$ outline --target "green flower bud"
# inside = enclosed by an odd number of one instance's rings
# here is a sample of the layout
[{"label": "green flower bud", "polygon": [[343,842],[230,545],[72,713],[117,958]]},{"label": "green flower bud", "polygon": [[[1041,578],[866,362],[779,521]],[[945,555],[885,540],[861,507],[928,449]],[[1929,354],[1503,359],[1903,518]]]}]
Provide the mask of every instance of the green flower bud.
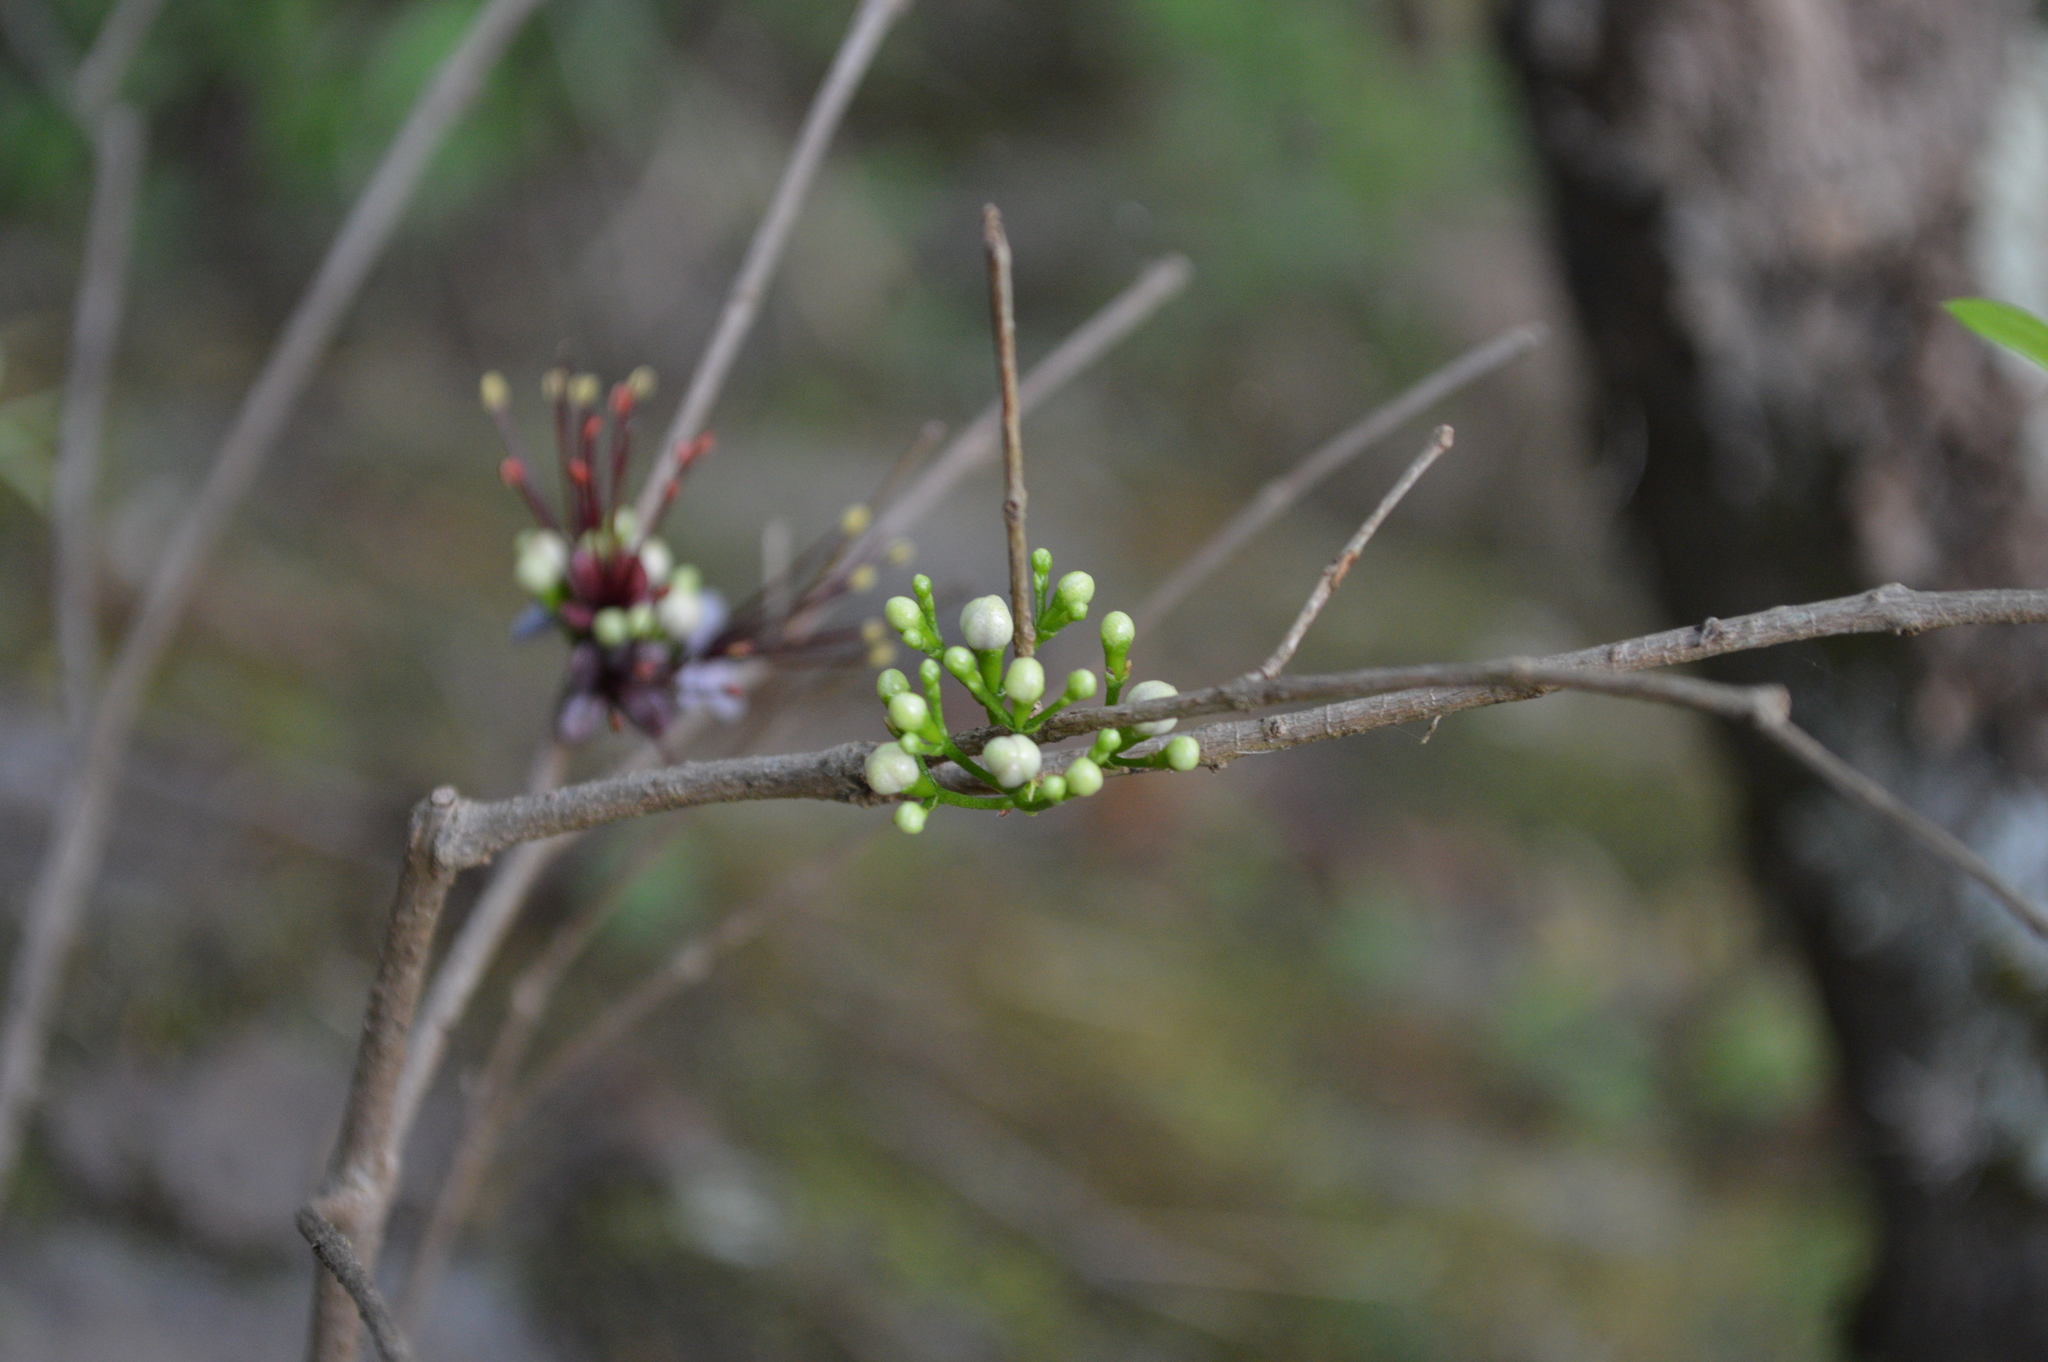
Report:
[{"label": "green flower bud", "polygon": [[1024,735],[1007,735],[991,740],[981,754],[981,762],[995,778],[997,785],[1006,790],[1021,787],[1037,776],[1042,765],[1042,754],[1037,744]]},{"label": "green flower bud", "polygon": [[1042,575],[1051,573],[1052,557],[1048,549],[1041,547],[1032,552],[1030,558],[1031,566],[1035,572]]},{"label": "green flower bud", "polygon": [[[1133,703],[1163,698],[1178,694],[1177,688],[1163,680],[1146,680],[1133,685],[1123,698],[1126,702]],[[1165,719],[1131,725],[1138,733],[1148,736],[1160,736],[1170,731],[1177,725],[1177,719]]]},{"label": "green flower bud", "polygon": [[918,603],[909,597],[895,596],[887,601],[884,608],[884,617],[888,624],[900,633],[907,634],[921,630],[923,615]]},{"label": "green flower bud", "polygon": [[602,647],[611,648],[624,644],[631,636],[630,622],[626,611],[616,607],[608,607],[597,611],[590,627],[594,638]]},{"label": "green flower bud", "polygon": [[634,604],[628,611],[628,625],[630,636],[637,638],[658,638],[662,632],[654,603],[644,601]]},{"label": "green flower bud", "polygon": [[1089,797],[1098,792],[1103,784],[1103,774],[1096,762],[1088,756],[1082,756],[1072,761],[1065,774],[1065,781],[1068,793],[1076,797]]},{"label": "green flower bud", "polygon": [[1199,764],[1201,755],[1200,744],[1193,736],[1182,734],[1171,739],[1163,751],[1167,765],[1175,771],[1189,771]]},{"label": "green flower bud", "polygon": [[1048,802],[1059,803],[1068,796],[1068,784],[1065,778],[1059,775],[1045,777],[1040,786],[1040,796]]},{"label": "green flower bud", "polygon": [[1121,733],[1115,729],[1105,729],[1099,731],[1089,750],[1088,757],[1098,763],[1106,760],[1120,750],[1124,744]]},{"label": "green flower bud", "polygon": [[971,601],[962,609],[961,628],[967,645],[977,652],[999,651],[1011,643],[1014,632],[1014,624],[1009,608],[1000,596],[988,595]]},{"label": "green flower bud", "polygon": [[622,507],[613,513],[611,521],[611,531],[621,543],[630,545],[637,539],[639,531],[639,520],[636,512],[631,507]]},{"label": "green flower bud", "polygon": [[898,730],[907,733],[921,733],[930,718],[930,711],[923,696],[907,690],[891,696],[887,703],[887,710],[890,723]]},{"label": "green flower bud", "polygon": [[1095,592],[1095,582],[1087,572],[1075,571],[1066,574],[1060,579],[1055,592],[1057,603],[1076,619],[1085,618],[1089,604]]},{"label": "green flower bud", "polygon": [[1004,695],[1012,701],[1026,706],[1034,704],[1043,696],[1045,689],[1045,676],[1043,666],[1034,658],[1017,658],[1011,662],[1004,681]]},{"label": "green flower bud", "polygon": [[1112,611],[1103,618],[1100,629],[1102,642],[1106,652],[1119,653],[1128,651],[1135,639],[1135,626],[1131,617],[1123,611]]},{"label": "green flower bud", "polygon": [[972,688],[978,679],[978,669],[976,660],[970,649],[956,645],[946,649],[943,658],[945,668],[964,684]]},{"label": "green flower bud", "polygon": [[877,679],[877,695],[886,704],[893,696],[910,691],[910,682],[903,672],[895,668],[890,668],[880,673]]},{"label": "green flower bud", "polygon": [[940,755],[941,749],[938,744],[925,741],[916,734],[907,732],[900,735],[896,741],[904,751],[913,755],[930,757]]},{"label": "green flower bud", "polygon": [[928,811],[923,805],[915,803],[902,803],[897,806],[894,818],[896,827],[905,834],[916,835],[923,831],[928,818]]},{"label": "green flower bud", "polygon": [[930,658],[926,658],[919,665],[920,679],[923,685],[928,691],[937,686],[941,678],[940,664]]},{"label": "green flower bud", "polygon": [[1069,702],[1084,700],[1094,697],[1097,689],[1097,678],[1093,672],[1085,668],[1073,671],[1068,677],[1063,694]]},{"label": "green flower bud", "polygon": [[558,532],[542,529],[529,529],[516,536],[515,581],[532,596],[545,597],[555,590],[565,579],[569,556],[568,542]]},{"label": "green flower bud", "polygon": [[899,794],[908,789],[921,778],[922,773],[917,760],[897,743],[884,743],[875,748],[866,761],[864,773],[867,783],[876,794],[886,796]]}]

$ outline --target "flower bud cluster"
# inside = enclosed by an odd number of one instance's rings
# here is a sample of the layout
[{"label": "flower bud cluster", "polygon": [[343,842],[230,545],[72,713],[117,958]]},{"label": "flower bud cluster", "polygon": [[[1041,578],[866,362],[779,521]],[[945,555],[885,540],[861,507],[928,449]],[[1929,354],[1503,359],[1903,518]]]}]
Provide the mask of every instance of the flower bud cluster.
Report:
[{"label": "flower bud cluster", "polygon": [[[947,646],[930,579],[920,573],[912,582],[913,595],[890,598],[883,617],[906,646],[925,655],[914,678],[894,668],[881,671],[876,685],[894,741],[877,746],[865,765],[866,782],[876,795],[901,799],[895,819],[903,832],[920,832],[937,804],[1039,813],[1071,798],[1085,798],[1101,791],[1107,767],[1189,770],[1201,762],[1200,743],[1186,734],[1136,756],[1129,749],[1175,728],[1172,717],[1099,731],[1090,747],[1053,772],[1035,735],[1050,717],[1077,702],[1094,699],[1105,680],[1107,704],[1163,699],[1178,693],[1165,681],[1142,681],[1125,691],[1136,627],[1128,614],[1114,610],[1102,619],[1103,679],[1086,667],[1069,672],[1056,697],[1043,663],[1035,656],[1007,657],[1019,631],[1008,600],[996,594],[969,600],[958,615],[962,644]],[[1069,572],[1054,582],[1050,552],[1040,548],[1032,556],[1035,637],[1041,642],[1088,614],[1096,584],[1086,572]],[[970,754],[952,737],[943,712],[942,680],[950,674],[1001,731]],[[933,759],[947,760],[982,784],[986,792],[965,793],[937,783],[926,764]]]}]

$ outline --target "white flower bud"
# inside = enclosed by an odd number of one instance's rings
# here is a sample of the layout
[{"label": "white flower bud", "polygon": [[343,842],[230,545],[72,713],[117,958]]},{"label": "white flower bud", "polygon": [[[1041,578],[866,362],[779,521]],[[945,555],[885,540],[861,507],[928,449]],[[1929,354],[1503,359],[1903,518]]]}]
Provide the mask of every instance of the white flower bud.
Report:
[{"label": "white flower bud", "polygon": [[877,695],[885,703],[894,696],[910,690],[910,683],[903,672],[893,667],[882,672],[877,679]]},{"label": "white flower bud", "polygon": [[929,709],[926,701],[922,696],[907,690],[892,695],[887,702],[887,711],[890,723],[900,731],[908,733],[922,732],[929,718]]},{"label": "white flower bud", "polygon": [[915,835],[922,832],[927,822],[928,810],[918,803],[906,803],[898,804],[894,818],[897,828],[906,834]]},{"label": "white flower bud", "polygon": [[[1131,703],[1158,699],[1178,694],[1177,688],[1169,683],[1159,680],[1147,680],[1138,683],[1125,692],[1121,699]],[[1138,733],[1149,736],[1162,735],[1172,730],[1177,724],[1177,719],[1166,719],[1132,725]]]},{"label": "white flower bud", "polygon": [[1199,764],[1201,754],[1200,743],[1191,735],[1180,735],[1170,740],[1165,749],[1164,754],[1168,767],[1176,771],[1189,771]]},{"label": "white flower bud", "polygon": [[923,618],[922,612],[917,602],[909,597],[899,595],[891,598],[885,603],[884,617],[889,625],[900,633],[909,633],[920,628]]},{"label": "white flower bud", "polygon": [[546,596],[565,580],[569,556],[568,544],[561,534],[551,530],[533,529],[521,532],[516,541],[515,579],[521,587],[534,596]]},{"label": "white flower bud", "polygon": [[1002,789],[1015,789],[1027,783],[1037,775],[1042,766],[1042,754],[1036,743],[1024,735],[1005,735],[989,742],[981,754],[982,762]]},{"label": "white flower bud", "polygon": [[592,622],[592,634],[598,644],[607,648],[616,647],[626,642],[631,637],[631,628],[627,611],[616,607],[607,607],[596,612]]},{"label": "white flower bud", "polygon": [[1088,605],[1095,592],[1095,584],[1091,575],[1080,570],[1064,574],[1057,585],[1055,595],[1060,605],[1077,618],[1085,617]]},{"label": "white flower bud", "polygon": [[681,585],[682,575],[680,569],[669,591],[655,606],[656,616],[662,631],[674,640],[683,641],[689,639],[702,623],[705,615],[705,602],[701,591],[694,589],[683,589]]},{"label": "white flower bud", "polygon": [[663,540],[651,537],[641,545],[637,555],[650,584],[664,582],[671,577],[674,565],[672,552]]},{"label": "white flower bud", "polygon": [[908,789],[917,782],[921,774],[918,762],[897,743],[885,743],[877,747],[867,759],[864,772],[867,783],[876,794],[886,796],[899,794]]},{"label": "white flower bud", "polygon": [[1009,700],[1027,705],[1034,704],[1043,696],[1045,689],[1045,676],[1043,666],[1034,658],[1017,658],[1009,665],[1004,684],[1004,694]]},{"label": "white flower bud", "polygon": [[989,595],[970,601],[962,610],[961,627],[967,646],[978,652],[999,651],[1013,641],[1014,625],[1010,609],[1000,596]]},{"label": "white flower bud", "polygon": [[611,527],[613,533],[621,543],[630,545],[637,539],[639,531],[639,520],[636,512],[631,507],[621,507],[612,514]]},{"label": "white flower bud", "polygon": [[647,602],[641,602],[633,605],[628,611],[628,632],[633,638],[654,638],[659,637],[661,630],[654,604]]},{"label": "white flower bud", "polygon": [[1066,783],[1069,796],[1088,797],[1098,792],[1103,784],[1103,775],[1097,763],[1085,755],[1072,761],[1066,772]]}]

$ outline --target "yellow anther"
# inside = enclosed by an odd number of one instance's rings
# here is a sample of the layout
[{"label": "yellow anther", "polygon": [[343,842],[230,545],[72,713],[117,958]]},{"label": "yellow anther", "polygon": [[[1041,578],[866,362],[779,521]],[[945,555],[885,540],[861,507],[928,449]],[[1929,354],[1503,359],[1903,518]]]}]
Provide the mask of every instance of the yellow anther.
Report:
[{"label": "yellow anther", "polygon": [[854,569],[848,579],[849,588],[857,593],[866,592],[874,588],[878,577],[877,569],[871,564],[862,564]]},{"label": "yellow anther", "polygon": [[870,509],[864,504],[856,503],[846,507],[841,516],[839,524],[842,534],[849,536],[858,535],[867,529],[872,519]]},{"label": "yellow anther", "polygon": [[649,366],[643,365],[635,368],[628,377],[627,382],[628,387],[637,401],[645,401],[653,395],[657,386],[657,377],[655,371]]},{"label": "yellow anther", "polygon": [[915,549],[913,542],[907,539],[898,539],[889,546],[886,555],[887,560],[891,565],[900,566],[907,564],[914,557]]},{"label": "yellow anther", "polygon": [[601,383],[595,374],[585,373],[577,375],[569,381],[568,394],[573,405],[582,408],[595,407],[601,391]]},{"label": "yellow anther", "polygon": [[887,625],[879,618],[871,617],[864,620],[860,626],[860,634],[862,641],[870,646],[886,641],[888,637]]},{"label": "yellow anther", "polygon": [[509,387],[502,374],[494,371],[484,373],[480,380],[480,396],[483,407],[492,414],[504,411],[509,403]]},{"label": "yellow anther", "polygon": [[558,367],[546,371],[541,377],[541,390],[545,398],[551,402],[559,400],[564,395],[568,381],[568,373],[563,369]]},{"label": "yellow anther", "polygon": [[896,657],[896,649],[894,645],[885,641],[871,646],[867,655],[867,665],[872,668],[883,668],[892,664]]}]

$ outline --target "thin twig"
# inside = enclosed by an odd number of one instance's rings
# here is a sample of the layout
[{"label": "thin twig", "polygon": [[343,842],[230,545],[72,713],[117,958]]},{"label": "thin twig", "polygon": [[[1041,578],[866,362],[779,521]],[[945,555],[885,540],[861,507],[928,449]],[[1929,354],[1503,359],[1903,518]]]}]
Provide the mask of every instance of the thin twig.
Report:
[{"label": "thin twig", "polygon": [[82,756],[69,776],[26,910],[10,978],[5,1024],[0,1027],[0,1190],[10,1184],[25,1117],[38,1089],[58,973],[70,954],[88,890],[101,861],[115,790],[147,686],[197,589],[199,578],[232,512],[244,495],[448,129],[472,103],[486,75],[539,0],[488,0],[420,96],[352,210],[241,407],[198,496],[154,571],[98,699]]},{"label": "thin twig", "polygon": [[1297,650],[1299,644],[1382,523],[1430,467],[1453,444],[1453,431],[1449,425],[1440,425],[1430,441],[1326,569],[1282,641],[1254,674],[1268,679],[1278,675]]},{"label": "thin twig", "polygon": [[333,1224],[309,1208],[303,1208],[295,1215],[298,1229],[311,1246],[318,1261],[350,1296],[383,1362],[411,1362],[413,1354],[402,1331],[382,1297],[375,1282],[356,1253],[348,1238]]},{"label": "thin twig", "polygon": [[[401,1323],[412,1329],[438,1282],[506,1126],[507,1097],[561,981],[617,905],[654,861],[667,852],[682,829],[678,824],[646,840],[604,893],[594,895],[551,934],[543,951],[513,982],[502,1022],[483,1066],[467,1085],[463,1129],[422,1235],[412,1254],[399,1308]],[[559,841],[536,845],[566,845]]]},{"label": "thin twig", "polygon": [[1978,881],[2034,935],[2048,942],[2048,911],[2029,900],[1966,843],[1916,811],[1871,778],[1858,771],[1790,720],[1790,693],[1781,685],[1735,685],[1679,676],[1619,674],[1575,669],[1511,665],[1508,671],[1515,679],[1546,688],[1571,689],[1683,707],[1750,724],[1847,799],[1904,831],[1936,857]]},{"label": "thin twig", "polygon": [[997,362],[1004,470],[1004,496],[1002,505],[1007,537],[1015,655],[1022,659],[1035,653],[1034,594],[1026,528],[1027,491],[1025,486],[1018,389],[1011,249],[996,205],[984,206],[984,236],[989,284],[991,319]]},{"label": "thin twig", "polygon": [[1975,851],[1943,827],[1915,811],[1873,779],[1860,772],[1788,720],[1769,722],[1760,716],[1756,724],[1765,735],[1812,770],[1844,797],[1878,814],[1914,838],[1939,859],[1947,861],[1978,881],[2036,936],[2048,941],[2048,913],[2005,880]]},{"label": "thin twig", "polygon": [[[1185,288],[1193,272],[1185,256],[1171,255],[1148,264],[1136,280],[1066,338],[1022,377],[1019,386],[1019,410],[1026,416],[1124,339]],[[993,402],[949,442],[903,494],[878,513],[873,524],[846,556],[847,567],[868,560],[926,516],[965,475],[989,460],[999,446],[1000,405]]]},{"label": "thin twig", "polygon": [[99,115],[93,127],[93,187],[62,404],[51,519],[55,550],[54,609],[63,699],[74,739],[82,746],[89,722],[98,665],[97,550],[94,515],[108,389],[125,300],[136,203],[144,164],[144,122],[127,104],[114,104]]},{"label": "thin twig", "polygon": [[82,124],[92,124],[119,99],[120,88],[165,0],[119,0],[102,22],[92,46],[78,66],[73,82],[71,104]]},{"label": "thin twig", "polygon": [[1242,546],[1321,481],[1417,415],[1463,387],[1496,370],[1546,339],[1549,329],[1539,322],[1512,327],[1434,372],[1313,451],[1290,472],[1265,484],[1256,495],[1156,588],[1135,614],[1140,631],[1149,629],[1240,550]]},{"label": "thin twig", "polygon": [[653,525],[682,452],[701,434],[753,322],[832,137],[889,29],[909,9],[909,0],[863,0],[813,101],[777,188],[749,246],[706,348],[661,445],[636,507],[642,525]]}]

